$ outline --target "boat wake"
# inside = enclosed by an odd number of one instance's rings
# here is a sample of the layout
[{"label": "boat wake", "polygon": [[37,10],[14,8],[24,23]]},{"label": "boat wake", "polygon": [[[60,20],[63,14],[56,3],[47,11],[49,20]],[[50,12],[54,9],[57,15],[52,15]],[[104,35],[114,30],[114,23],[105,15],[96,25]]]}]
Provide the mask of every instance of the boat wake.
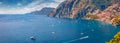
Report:
[{"label": "boat wake", "polygon": [[79,40],[81,40],[89,38],[89,36],[86,36],[76,39],[65,42],[63,43],[68,43],[73,42]]}]

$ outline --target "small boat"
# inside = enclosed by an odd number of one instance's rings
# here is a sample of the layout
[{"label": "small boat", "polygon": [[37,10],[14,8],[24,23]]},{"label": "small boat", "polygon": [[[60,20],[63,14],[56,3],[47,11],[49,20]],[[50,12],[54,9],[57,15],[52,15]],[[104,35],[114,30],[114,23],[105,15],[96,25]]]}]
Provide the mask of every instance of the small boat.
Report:
[{"label": "small boat", "polygon": [[32,40],[36,40],[35,36],[31,36],[30,39]]},{"label": "small boat", "polygon": [[57,32],[52,32],[50,33],[55,34]]}]

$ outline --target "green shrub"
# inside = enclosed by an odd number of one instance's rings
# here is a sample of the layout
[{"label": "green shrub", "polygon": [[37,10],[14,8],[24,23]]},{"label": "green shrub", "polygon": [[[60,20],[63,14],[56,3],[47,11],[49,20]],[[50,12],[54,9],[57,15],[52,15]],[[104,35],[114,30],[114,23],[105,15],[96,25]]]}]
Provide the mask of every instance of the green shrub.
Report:
[{"label": "green shrub", "polygon": [[119,23],[120,21],[120,16],[116,16],[118,17],[114,17],[112,20],[113,23]]},{"label": "green shrub", "polygon": [[120,43],[120,32],[118,32],[114,37],[114,39],[112,39],[108,42],[105,43]]},{"label": "green shrub", "polygon": [[86,18],[95,19],[99,19],[99,17],[98,16],[94,14],[95,15],[91,14],[89,14],[84,17]]}]

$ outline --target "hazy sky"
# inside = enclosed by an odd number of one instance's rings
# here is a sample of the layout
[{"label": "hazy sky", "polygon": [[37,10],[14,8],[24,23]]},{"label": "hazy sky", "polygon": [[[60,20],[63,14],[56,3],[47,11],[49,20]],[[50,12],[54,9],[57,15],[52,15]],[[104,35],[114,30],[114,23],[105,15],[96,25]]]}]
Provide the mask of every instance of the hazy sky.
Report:
[{"label": "hazy sky", "polygon": [[60,3],[64,1],[65,0],[0,0],[0,14],[21,14],[28,13],[34,11],[40,10],[45,7],[54,7],[54,8],[58,6]]}]

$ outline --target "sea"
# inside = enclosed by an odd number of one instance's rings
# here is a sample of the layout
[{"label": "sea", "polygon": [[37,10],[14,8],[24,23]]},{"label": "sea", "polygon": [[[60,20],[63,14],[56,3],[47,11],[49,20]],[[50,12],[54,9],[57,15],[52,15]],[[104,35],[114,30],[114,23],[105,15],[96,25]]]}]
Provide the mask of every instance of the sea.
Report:
[{"label": "sea", "polygon": [[94,20],[77,19],[59,18],[49,17],[45,15],[41,15],[27,14],[17,14],[13,15],[7,14],[2,14],[4,15],[0,15],[0,43],[105,43],[109,41],[113,38],[116,33],[120,31],[120,27],[118,25],[117,27],[112,25],[113,24],[109,24],[102,22]]}]

